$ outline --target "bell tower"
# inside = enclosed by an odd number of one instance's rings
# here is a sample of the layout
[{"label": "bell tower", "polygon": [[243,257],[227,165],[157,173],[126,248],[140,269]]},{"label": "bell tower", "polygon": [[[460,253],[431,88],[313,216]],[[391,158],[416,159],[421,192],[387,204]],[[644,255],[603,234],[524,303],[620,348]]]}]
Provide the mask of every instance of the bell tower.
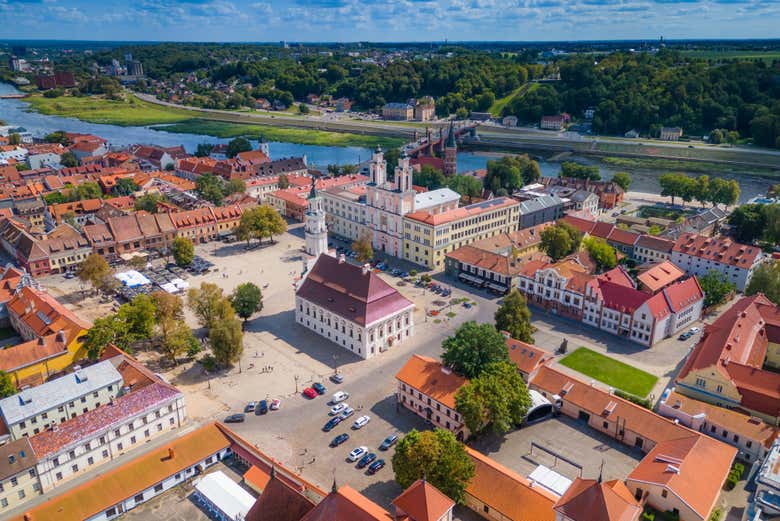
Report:
[{"label": "bell tower", "polygon": [[323,200],[317,192],[315,184],[316,180],[312,178],[311,190],[308,199],[308,207],[305,214],[305,248],[307,253],[316,259],[322,254],[327,252],[327,237],[326,214],[323,207]]},{"label": "bell tower", "polygon": [[444,157],[443,174],[446,176],[453,176],[457,174],[457,146],[454,126],[452,121],[451,121],[444,150]]}]

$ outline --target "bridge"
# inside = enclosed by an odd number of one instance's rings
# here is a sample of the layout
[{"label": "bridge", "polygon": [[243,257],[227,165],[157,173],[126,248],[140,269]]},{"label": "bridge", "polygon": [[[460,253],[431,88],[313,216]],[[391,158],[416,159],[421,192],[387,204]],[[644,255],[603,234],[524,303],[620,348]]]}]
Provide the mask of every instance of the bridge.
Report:
[{"label": "bridge", "polygon": [[19,99],[24,98],[28,96],[28,94],[24,93],[13,93],[11,94],[4,94],[0,95],[0,99]]},{"label": "bridge", "polygon": [[[425,134],[421,136],[419,130],[414,130],[413,141],[406,146],[406,152],[411,157],[417,157],[421,155],[434,156],[436,152],[442,152],[444,149],[444,144],[449,134],[449,128],[439,127],[437,132],[426,126]],[[456,140],[466,135],[474,135],[474,130],[477,126],[477,123],[455,125],[454,131]]]}]

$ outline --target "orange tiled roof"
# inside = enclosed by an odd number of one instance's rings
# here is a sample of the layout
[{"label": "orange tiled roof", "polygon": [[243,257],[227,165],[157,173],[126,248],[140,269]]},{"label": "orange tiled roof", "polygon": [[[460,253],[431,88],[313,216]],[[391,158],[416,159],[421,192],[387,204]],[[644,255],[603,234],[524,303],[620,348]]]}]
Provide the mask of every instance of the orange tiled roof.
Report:
[{"label": "orange tiled roof", "polygon": [[508,350],[510,360],[517,366],[519,370],[527,374],[531,373],[544,362],[552,358],[552,354],[533,345],[511,338],[507,338],[506,343]]},{"label": "orange tiled roof", "polygon": [[499,209],[521,205],[518,201],[508,197],[499,197],[494,199],[458,208],[435,214],[432,214],[427,211],[419,211],[407,214],[405,217],[428,225],[434,226],[464,219]]},{"label": "orange tiled roof", "polygon": [[555,505],[555,510],[573,521],[589,521],[593,520],[606,521],[637,521],[643,509],[641,504],[636,500],[623,482],[616,480],[608,481],[603,483],[593,479],[583,479],[578,477]]},{"label": "orange tiled roof", "polygon": [[403,512],[415,521],[439,521],[448,511],[454,507],[455,502],[424,479],[420,479],[411,485],[399,496],[392,501],[392,504]]},{"label": "orange tiled roof", "polygon": [[453,372],[434,359],[414,353],[396,375],[396,379],[443,404],[451,409],[455,409],[455,396],[458,390],[470,381],[466,378],[458,375]]},{"label": "orange tiled roof", "polygon": [[41,336],[56,333],[60,330],[64,330],[73,334],[81,330],[90,328],[90,324],[78,317],[66,308],[50,295],[44,291],[29,286],[25,286],[8,302],[7,307],[10,313],[15,315],[30,328],[37,336]]},{"label": "orange tiled roof", "polygon": [[730,265],[743,269],[748,269],[754,264],[761,254],[761,249],[755,246],[738,243],[729,238],[714,238],[688,233],[684,233],[679,237],[674,246],[673,251],[703,259]]},{"label": "orange tiled roof", "polygon": [[[245,517],[245,521],[298,521],[315,507],[315,502],[280,479],[272,479],[269,474],[262,473],[267,477],[261,487],[262,493]],[[256,471],[261,472],[255,465],[243,476],[246,481],[249,474]]]},{"label": "orange tiled roof", "polygon": [[329,494],[312,510],[303,517],[300,521],[333,521],[337,520],[352,521],[389,521],[393,520],[388,512],[349,486],[344,486]]},{"label": "orange tiled roof", "polygon": [[0,370],[9,373],[45,360],[61,356],[67,352],[67,341],[72,338],[66,333],[62,336],[55,334],[50,334],[0,350]]},{"label": "orange tiled roof", "polygon": [[659,290],[684,276],[685,272],[669,261],[663,261],[645,270],[638,276],[638,280],[653,293]]}]

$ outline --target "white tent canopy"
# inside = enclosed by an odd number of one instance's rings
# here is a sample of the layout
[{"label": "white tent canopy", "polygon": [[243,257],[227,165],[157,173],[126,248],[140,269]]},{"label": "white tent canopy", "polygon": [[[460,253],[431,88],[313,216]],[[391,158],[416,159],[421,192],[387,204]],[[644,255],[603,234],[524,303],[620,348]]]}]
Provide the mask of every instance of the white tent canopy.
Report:
[{"label": "white tent canopy", "polygon": [[539,465],[528,477],[528,479],[538,484],[559,496],[563,495],[572,483],[572,480],[569,479],[543,465]]},{"label": "white tent canopy", "polygon": [[212,509],[217,511],[224,519],[235,520],[244,518],[255,502],[255,498],[221,471],[215,471],[203,477],[195,487],[200,498]]},{"label": "white tent canopy", "polygon": [[141,273],[135,270],[131,270],[115,274],[115,278],[121,281],[125,286],[129,287],[133,287],[151,284],[151,281]]}]

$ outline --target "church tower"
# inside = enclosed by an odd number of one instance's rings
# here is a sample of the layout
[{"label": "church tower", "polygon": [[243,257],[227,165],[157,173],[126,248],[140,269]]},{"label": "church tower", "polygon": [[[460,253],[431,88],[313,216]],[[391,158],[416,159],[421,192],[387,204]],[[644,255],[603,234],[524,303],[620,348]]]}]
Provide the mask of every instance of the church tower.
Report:
[{"label": "church tower", "polygon": [[385,161],[381,147],[378,145],[373,155],[369,166],[370,174],[370,178],[369,182],[376,186],[380,186],[384,185],[387,179],[386,171],[387,167],[386,161]]},{"label": "church tower", "polygon": [[323,207],[323,200],[318,194],[315,186],[316,180],[312,178],[311,190],[308,199],[308,207],[305,216],[305,248],[307,253],[316,259],[322,254],[327,252],[327,237],[326,214]]},{"label": "church tower", "polygon": [[453,121],[451,121],[444,150],[444,158],[443,173],[446,177],[457,175],[457,146]]},{"label": "church tower", "polygon": [[405,150],[403,150],[400,155],[398,165],[396,166],[395,175],[396,190],[403,193],[412,190],[412,175],[413,177],[412,169],[410,165],[410,160]]}]

